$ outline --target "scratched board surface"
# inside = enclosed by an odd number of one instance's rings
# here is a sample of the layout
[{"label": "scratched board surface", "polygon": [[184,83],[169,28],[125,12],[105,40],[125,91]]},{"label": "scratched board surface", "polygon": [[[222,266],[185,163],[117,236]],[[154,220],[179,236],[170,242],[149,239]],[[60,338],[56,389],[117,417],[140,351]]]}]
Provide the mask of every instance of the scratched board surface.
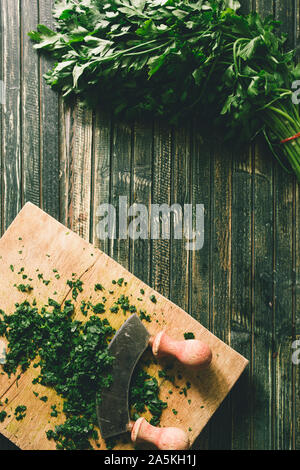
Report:
[{"label": "scratched board surface", "polygon": [[[176,339],[184,340],[184,332],[191,332],[198,338],[208,343],[213,351],[213,361],[206,371],[191,371],[175,363],[172,373],[176,378],[176,385],[163,381],[160,392],[160,396],[168,399],[168,407],[163,412],[161,426],[177,426],[188,432],[192,443],[233,386],[249,362],[217,338],[185,312],[142,282],[105,254],[80,238],[31,203],[27,203],[0,241],[0,253],[1,259],[0,276],[2,280],[0,290],[1,308],[8,315],[14,311],[14,305],[25,300],[31,302],[36,301],[37,309],[47,304],[49,297],[53,297],[62,306],[67,299],[72,300],[72,291],[66,282],[74,276],[83,282],[83,290],[73,302],[75,306],[75,318],[82,321],[86,319],[80,308],[82,299],[94,305],[101,300],[104,292],[107,300],[102,318],[107,318],[114,329],[118,330],[128,316],[112,313],[110,309],[122,294],[130,298],[130,303],[147,312],[152,322],[144,322],[150,333],[154,335],[163,329]],[[62,400],[56,395],[54,390],[32,383],[33,379],[39,375],[39,369],[32,365],[29,370],[17,374],[9,379],[5,373],[0,378],[0,393],[3,410],[7,412],[7,417],[0,425],[0,431],[22,449],[52,449],[54,444],[46,438],[46,431],[55,424],[51,418],[51,408],[54,404],[62,411]],[[29,293],[20,292],[17,288],[25,272],[33,289]],[[26,416],[21,420],[17,420],[14,411],[19,406],[26,406]],[[162,369],[162,365],[153,362],[151,373],[159,380],[158,371]],[[104,291],[95,292],[95,285],[101,281]],[[36,397],[34,392],[49,398],[46,403]],[[188,392],[184,395],[179,391],[189,382]],[[122,285],[112,283],[117,279],[124,279]],[[64,415],[61,411],[57,422],[62,422]],[[117,444],[117,448],[124,448],[123,444]],[[150,299],[154,295],[156,299],[155,303]],[[102,441],[101,448],[105,448]],[[170,387],[173,393],[169,394]]]},{"label": "scratched board surface", "polygon": [[[186,128],[173,130],[161,122],[136,122],[132,124],[114,122],[101,111],[93,113],[78,106],[66,107],[41,77],[50,65],[47,57],[39,57],[32,47],[26,33],[40,23],[52,26],[51,6],[54,0],[1,0],[0,5],[1,36],[0,79],[4,81],[5,103],[0,106],[1,159],[0,212],[2,235],[26,201],[31,201],[85,239],[101,249],[138,277],[188,312],[203,325],[250,360],[250,365],[193,446],[198,449],[300,449],[300,367],[292,362],[292,343],[300,337],[299,253],[300,213],[299,187],[292,175],[285,174],[264,146],[257,145],[242,153],[233,153],[221,144],[204,142],[195,123],[187,123]],[[117,202],[119,195],[127,195],[129,202],[144,203],[148,208],[151,203],[205,204],[205,242],[202,250],[187,253],[184,240],[97,240],[97,208],[102,203]],[[241,0],[243,12],[256,10],[264,16],[271,15],[282,22],[281,29],[288,34],[287,47],[295,47],[299,34],[299,2],[292,0]],[[10,445],[0,438],[0,448],[7,449]]]}]

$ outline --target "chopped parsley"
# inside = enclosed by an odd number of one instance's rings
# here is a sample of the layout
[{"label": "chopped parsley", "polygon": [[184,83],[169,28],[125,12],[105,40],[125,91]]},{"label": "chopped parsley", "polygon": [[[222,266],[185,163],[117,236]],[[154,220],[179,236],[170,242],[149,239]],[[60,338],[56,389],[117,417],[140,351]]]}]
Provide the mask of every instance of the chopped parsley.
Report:
[{"label": "chopped parsley", "polygon": [[185,334],[184,332],[184,336],[185,340],[194,339],[195,337],[194,333],[190,332],[186,332]]},{"label": "chopped parsley", "polygon": [[26,414],[27,407],[24,405],[20,405],[15,408],[14,416],[15,415],[17,421],[19,421],[25,418]]},{"label": "chopped parsley", "polygon": [[[7,362],[1,368],[9,377],[19,369],[24,372],[32,365],[37,374],[32,381],[33,385],[37,384],[54,390],[63,399],[62,412],[66,420],[61,424],[49,428],[46,433],[47,437],[55,441],[57,449],[91,449],[91,439],[96,443],[99,437],[97,429],[98,423],[96,414],[95,397],[101,398],[101,391],[109,386],[112,380],[111,371],[112,358],[108,351],[108,345],[115,332],[106,318],[102,320],[96,315],[105,311],[104,304],[99,302],[94,305],[89,301],[81,301],[80,309],[85,317],[90,313],[89,318],[82,321],[75,319],[75,304],[79,292],[83,292],[83,284],[73,272],[72,279],[66,282],[72,290],[72,300],[66,300],[62,305],[50,297],[46,305],[37,308],[35,299],[31,304],[28,300],[15,304],[15,311],[8,315],[0,310],[0,336],[5,336],[8,342]],[[130,403],[132,418],[136,419],[147,410],[151,415],[151,425],[159,425],[162,413],[168,405],[159,398],[160,385],[155,377],[152,377],[140,364],[134,372],[130,389]],[[137,312],[136,307],[130,303],[129,296],[121,295],[110,309],[115,314],[121,310],[124,314]],[[20,420],[26,416],[26,407],[20,406],[15,409],[15,419]],[[33,390],[33,395],[43,402],[48,402],[48,397]],[[58,412],[56,404],[51,404],[50,417],[58,417]],[[141,310],[139,317],[146,321],[151,321],[150,316]],[[108,448],[113,448],[117,440],[112,438],[106,442]],[[3,410],[0,414],[0,421],[5,419],[7,413]],[[121,278],[115,283],[121,286],[125,280]],[[94,290],[101,290],[100,285],[96,284]],[[43,274],[38,274],[39,279],[44,281]],[[23,267],[21,273],[25,272]]]},{"label": "chopped parsley", "polygon": [[21,292],[26,293],[32,293],[30,292],[34,289],[33,288],[30,284],[25,284],[27,285],[22,284],[16,285],[17,284],[13,285]]},{"label": "chopped parsley", "polygon": [[145,412],[147,409],[151,412],[152,416],[150,423],[155,426],[159,425],[161,416],[163,411],[167,406],[167,403],[162,401],[159,397],[159,385],[157,379],[151,376],[139,365],[134,372],[132,381],[133,385],[131,385],[129,402],[132,410],[132,418],[137,419],[141,413]]},{"label": "chopped parsley", "polygon": [[140,313],[139,316],[141,320],[144,320],[150,323],[152,321],[150,315],[147,315],[145,311],[141,310],[140,309]]},{"label": "chopped parsley", "polygon": [[104,289],[104,288],[100,283],[96,283],[98,284],[95,284],[94,289],[96,291],[103,291]]},{"label": "chopped parsley", "polygon": [[[82,284],[83,286],[83,282],[79,279],[75,281],[73,280],[69,280],[68,279],[67,284],[72,290],[72,297],[76,302],[79,292],[83,292]],[[74,272],[73,274],[73,278],[75,276]]]},{"label": "chopped parsley", "polygon": [[97,304],[92,306],[93,312],[96,314],[100,314],[105,312],[105,308],[103,303],[97,303]]}]

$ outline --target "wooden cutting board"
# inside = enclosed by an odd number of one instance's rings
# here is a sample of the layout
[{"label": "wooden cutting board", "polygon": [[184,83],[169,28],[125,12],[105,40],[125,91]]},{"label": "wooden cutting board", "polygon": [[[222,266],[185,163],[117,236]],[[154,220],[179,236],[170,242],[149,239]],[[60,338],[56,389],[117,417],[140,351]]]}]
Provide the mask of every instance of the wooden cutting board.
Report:
[{"label": "wooden cutting board", "polygon": [[[103,314],[101,318],[106,316],[113,327],[117,330],[128,316],[112,314],[109,309],[122,293],[129,296],[131,302],[151,316],[152,322],[143,322],[150,333],[154,334],[164,328],[175,339],[184,340],[184,332],[193,332],[196,338],[207,342],[213,350],[213,360],[209,369],[202,372],[190,372],[178,364],[172,372],[176,378],[176,384],[162,383],[160,395],[161,399],[168,402],[168,408],[163,411],[161,426],[178,426],[187,431],[192,443],[199,434],[237,380],[248,363],[246,359],[216,337],[184,311],[146,285],[105,254],[94,247],[31,203],[27,203],[6,232],[0,241],[0,308],[7,314],[12,313],[16,302],[23,302],[27,297],[31,300],[35,298],[39,307],[45,305],[50,297],[61,303],[72,296],[67,283],[74,272],[83,282],[83,291],[77,298],[76,317],[82,321],[86,320],[79,308],[82,300],[91,298],[92,304],[104,294],[95,292],[94,285],[100,282],[107,291],[112,289],[112,280],[124,278],[123,286],[113,286],[114,294],[110,295],[105,306],[108,313]],[[3,404],[0,411],[4,409],[9,416],[0,425],[0,432],[22,449],[55,449],[55,443],[47,439],[45,432],[64,420],[62,414],[57,418],[50,417],[51,405],[57,404],[57,408],[61,408],[61,399],[54,391],[32,383],[33,378],[39,375],[37,369],[31,367],[17,380],[15,376],[8,379],[6,374],[0,375],[0,399]],[[31,280],[33,290],[31,294],[20,293],[13,285],[21,282],[18,273],[22,267]],[[26,417],[20,421],[15,420],[14,411],[19,404],[27,407]],[[36,398],[32,391],[49,396],[46,403]],[[152,364],[150,373],[155,374],[162,368],[160,364]],[[38,279],[37,273],[43,273],[43,278],[51,281],[47,286]],[[130,444],[118,444],[118,449],[130,449],[134,447]],[[188,381],[191,385],[186,395],[181,392]],[[139,301],[141,289],[144,289],[143,301]],[[154,294],[157,300],[155,304],[149,298]],[[57,270],[60,276],[58,280],[53,270]],[[105,449],[105,445],[102,441],[100,449]],[[172,413],[173,409],[177,410],[177,414]],[[171,387],[173,394],[168,393]],[[14,271],[9,268],[12,264]]]}]

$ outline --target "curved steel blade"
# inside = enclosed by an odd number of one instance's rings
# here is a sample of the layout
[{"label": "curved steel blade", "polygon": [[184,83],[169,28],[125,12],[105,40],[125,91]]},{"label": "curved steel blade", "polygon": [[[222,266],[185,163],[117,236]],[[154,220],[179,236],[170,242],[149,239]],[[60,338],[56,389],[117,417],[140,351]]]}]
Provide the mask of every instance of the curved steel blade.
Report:
[{"label": "curved steel blade", "polygon": [[96,404],[97,415],[101,434],[104,439],[127,432],[127,426],[130,420],[128,402],[129,388],[132,375],[135,367],[141,356],[148,346],[150,334],[144,326],[138,316],[134,314],[127,320],[117,332],[109,346],[110,355],[114,357],[112,372],[113,381],[109,388],[104,390],[101,394],[101,402]]}]

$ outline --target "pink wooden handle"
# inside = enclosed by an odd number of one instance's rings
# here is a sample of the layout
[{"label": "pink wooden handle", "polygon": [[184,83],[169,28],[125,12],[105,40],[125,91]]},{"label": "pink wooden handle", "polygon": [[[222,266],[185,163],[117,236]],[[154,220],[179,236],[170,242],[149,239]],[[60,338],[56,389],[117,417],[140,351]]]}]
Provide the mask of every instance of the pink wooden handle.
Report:
[{"label": "pink wooden handle", "polygon": [[163,330],[154,337],[150,337],[150,343],[154,356],[161,357],[161,356],[170,355],[175,357],[183,364],[187,366],[198,367],[210,365],[212,358],[212,352],[209,346],[205,343],[199,340],[192,339],[190,340],[177,341],[168,336]]},{"label": "pink wooden handle", "polygon": [[141,417],[134,423],[132,429],[131,434],[131,438],[132,442],[148,442],[155,445],[158,449],[163,450],[187,450],[190,444],[189,439],[186,433],[182,430],[178,428],[174,427],[162,428],[158,428],[151,425],[144,419],[146,418]]}]

